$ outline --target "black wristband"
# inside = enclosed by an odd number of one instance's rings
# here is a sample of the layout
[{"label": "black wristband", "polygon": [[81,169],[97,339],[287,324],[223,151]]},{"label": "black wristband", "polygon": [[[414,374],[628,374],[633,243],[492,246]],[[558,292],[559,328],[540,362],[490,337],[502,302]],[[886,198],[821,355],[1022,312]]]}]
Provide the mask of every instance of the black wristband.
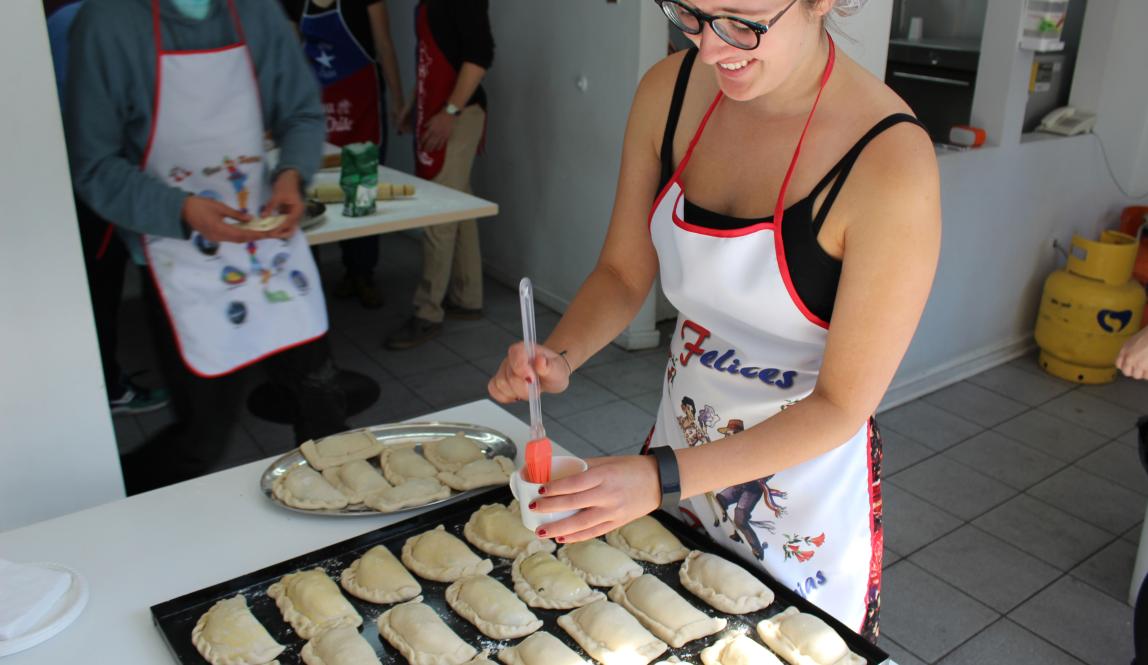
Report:
[{"label": "black wristband", "polygon": [[668,446],[650,447],[649,452],[657,461],[662,500],[660,507],[664,510],[671,512],[677,508],[680,502],[681,492],[680,474],[675,452]]}]

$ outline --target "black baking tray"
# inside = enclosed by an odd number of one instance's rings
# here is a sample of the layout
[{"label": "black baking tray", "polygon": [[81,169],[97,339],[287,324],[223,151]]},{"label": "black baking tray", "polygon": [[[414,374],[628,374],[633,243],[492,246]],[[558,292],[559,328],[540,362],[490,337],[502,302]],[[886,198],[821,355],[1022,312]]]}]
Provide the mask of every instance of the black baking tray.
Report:
[{"label": "black baking tray", "polygon": [[[465,542],[461,529],[473,512],[486,503],[507,503],[513,498],[505,486],[442,507],[377,530],[150,607],[153,619],[176,661],[186,665],[202,665],[206,662],[192,644],[191,633],[199,617],[217,601],[242,593],[256,618],[286,650],[277,659],[283,665],[302,663],[300,652],[304,642],[285,621],[273,601],[266,593],[267,587],[289,573],[321,566],[337,583],[341,571],[374,545],[385,545],[398,557],[405,539],[441,524]],[[843,637],[851,650],[865,658],[869,665],[883,665],[888,659],[887,654],[758,568],[746,567],[775,592],[775,602],[764,610],[740,616],[725,615],[731,628],[745,628],[756,638],[755,624],[791,606],[820,617]],[[443,595],[448,584],[419,579],[425,603],[431,606],[460,637],[496,660],[497,652],[518,640],[490,640],[449,608]],[[361,632],[385,664],[406,662],[404,658],[379,635],[375,621],[389,606],[372,604],[344,594],[364,619]],[[735,560],[716,543],[660,510],[653,515],[682,541],[686,547],[710,552]],[[721,615],[680,586],[678,563],[663,565],[639,562],[648,573],[654,574],[708,614]],[[544,629],[593,662],[557,623],[557,618],[569,610],[530,609],[544,622]],[[721,633],[666,652],[659,660],[675,655],[687,662],[700,662],[696,655],[719,637]],[[511,560],[490,556],[495,568],[490,574],[512,590]]]}]

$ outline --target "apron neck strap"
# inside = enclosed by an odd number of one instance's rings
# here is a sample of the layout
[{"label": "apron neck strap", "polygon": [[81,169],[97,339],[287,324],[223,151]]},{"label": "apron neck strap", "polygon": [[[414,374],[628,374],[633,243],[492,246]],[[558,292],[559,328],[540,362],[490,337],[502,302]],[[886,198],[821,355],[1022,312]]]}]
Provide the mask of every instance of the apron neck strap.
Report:
[{"label": "apron neck strap", "polygon": [[[152,0],[151,4],[153,28],[153,34],[157,56],[164,53],[162,38],[160,0]],[[246,39],[238,13],[233,0],[227,0],[228,8],[236,31],[237,39],[239,44],[246,44]]]},{"label": "apron neck strap", "polygon": [[779,228],[782,222],[785,207],[784,202],[788,187],[796,168],[801,149],[818,104],[834,68],[836,57],[835,43],[831,35],[826,33],[829,43],[829,52],[827,64],[824,70],[819,89],[813,105],[805,124],[781,187],[775,207],[773,221]]}]

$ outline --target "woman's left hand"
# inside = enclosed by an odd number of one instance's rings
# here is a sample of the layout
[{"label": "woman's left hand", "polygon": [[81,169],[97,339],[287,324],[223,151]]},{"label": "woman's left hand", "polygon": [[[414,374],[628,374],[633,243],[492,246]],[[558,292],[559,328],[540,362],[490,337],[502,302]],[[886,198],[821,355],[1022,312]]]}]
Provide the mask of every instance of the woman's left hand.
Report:
[{"label": "woman's left hand", "polygon": [[661,490],[656,461],[653,457],[639,455],[587,459],[590,469],[582,473],[553,481],[544,487],[544,496],[535,501],[530,509],[543,513],[580,509],[579,513],[565,519],[547,524],[538,530],[539,537],[552,538],[561,543],[577,542],[594,538],[651,512],[659,507],[661,500]]}]

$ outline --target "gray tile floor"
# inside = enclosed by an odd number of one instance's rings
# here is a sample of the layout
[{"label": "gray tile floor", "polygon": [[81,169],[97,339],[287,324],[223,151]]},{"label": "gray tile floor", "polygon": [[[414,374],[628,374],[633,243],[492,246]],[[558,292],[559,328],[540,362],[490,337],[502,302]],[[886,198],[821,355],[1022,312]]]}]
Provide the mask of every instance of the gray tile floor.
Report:
[{"label": "gray tile floor", "polygon": [[[1024,357],[879,415],[885,442],[886,557],[881,645],[902,665],[1004,663],[1013,665],[1126,664],[1131,660],[1131,610],[1125,599],[1148,494],[1148,480],[1138,461],[1134,426],[1137,416],[1148,411],[1148,384],[1123,380],[1101,387],[1079,387],[1044,375],[1031,357]],[[406,318],[420,258],[416,239],[401,235],[385,237],[379,278],[387,303],[382,310],[368,311],[349,301],[331,300],[332,342],[337,361],[380,382],[382,399],[350,421],[355,427],[397,420],[485,397],[485,383],[508,345],[520,335],[516,291],[487,281],[485,321],[448,323],[441,338],[415,350],[391,353],[380,346],[383,334]],[[657,402],[665,348],[632,354],[611,346],[576,375],[569,392],[543,401],[549,433],[557,442],[583,456],[635,451],[647,434]],[[290,428],[245,416],[221,468],[257,460],[293,448]],[[130,300],[124,306],[124,362],[129,370],[147,367],[147,339],[138,323],[138,301]],[[169,412],[114,419],[121,450],[131,449],[172,418]],[[338,250],[324,247],[322,259],[328,285],[339,277]],[[558,315],[539,306],[540,337],[555,325]],[[524,403],[509,409],[526,419]]]}]

